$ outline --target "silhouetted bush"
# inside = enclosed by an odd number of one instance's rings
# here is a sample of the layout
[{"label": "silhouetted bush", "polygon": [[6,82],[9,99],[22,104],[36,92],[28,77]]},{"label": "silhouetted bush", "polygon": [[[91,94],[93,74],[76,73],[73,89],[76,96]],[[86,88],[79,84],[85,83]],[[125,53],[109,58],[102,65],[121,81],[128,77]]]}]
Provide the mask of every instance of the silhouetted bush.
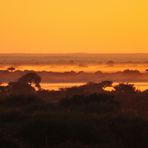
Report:
[{"label": "silhouetted bush", "polygon": [[23,95],[17,96],[19,95],[15,96],[15,95],[13,96],[9,96],[4,99],[6,100],[2,100],[0,103],[0,107],[1,105],[3,106],[7,106],[12,107],[10,106],[18,107],[27,106],[36,105],[43,104],[44,102],[43,100],[36,95],[30,96],[21,96]]},{"label": "silhouetted bush", "polygon": [[44,118],[40,117],[24,124],[19,132],[19,137],[22,137],[26,143],[28,143],[34,147],[38,148],[43,147],[57,147],[64,144],[69,144],[73,148],[75,147],[75,144],[83,147],[87,146],[91,148],[95,147],[108,148],[132,148],[130,147],[139,148],[146,148],[148,145],[147,141],[148,133],[148,123],[142,119],[134,117],[122,116],[123,115],[113,117],[109,116],[101,117],[102,118],[88,116],[80,115],[66,115],[66,112],[65,115],[60,114],[55,117]]},{"label": "silhouetted bush", "polygon": [[[100,83],[89,83],[86,85],[66,89],[62,89],[58,91],[47,91],[40,89],[40,77],[35,74],[29,74],[20,80],[26,83],[21,84],[21,89],[24,94],[14,93],[9,93],[10,86],[6,87],[1,87],[0,94],[0,148],[66,148],[148,148],[148,124],[147,120],[148,116],[148,91],[140,92],[135,89],[134,85],[128,84],[120,84],[114,87],[115,91],[108,92],[103,89],[108,86],[112,86],[112,82],[108,81],[103,81]],[[24,90],[24,86],[34,91],[32,93],[28,93]],[[35,83],[39,89],[37,90],[32,87],[31,83]],[[19,86],[17,82],[16,91],[19,91]],[[15,82],[11,85],[14,87],[16,83]]]},{"label": "silhouetted bush", "polygon": [[117,85],[114,87],[116,93],[121,93],[126,94],[126,93],[130,94],[128,93],[133,94],[131,93],[136,93],[136,89],[134,85],[132,84],[130,84],[126,83],[128,84],[121,83]]},{"label": "silhouetted bush", "polygon": [[101,113],[112,112],[117,111],[118,108],[119,110],[119,103],[113,99],[114,97],[114,96],[107,94],[91,94],[93,95],[85,96],[75,96],[71,98],[68,98],[62,99],[60,104],[69,110],[79,111],[83,112],[94,113]]}]

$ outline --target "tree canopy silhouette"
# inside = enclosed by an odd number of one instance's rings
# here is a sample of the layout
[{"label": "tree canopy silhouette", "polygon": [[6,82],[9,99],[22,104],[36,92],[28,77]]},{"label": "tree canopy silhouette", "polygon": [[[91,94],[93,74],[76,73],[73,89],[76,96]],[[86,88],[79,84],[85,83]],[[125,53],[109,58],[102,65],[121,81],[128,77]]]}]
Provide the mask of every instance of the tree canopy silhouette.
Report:
[{"label": "tree canopy silhouette", "polygon": [[[41,80],[41,77],[36,73],[28,73],[26,74],[21,77],[16,81],[14,82],[10,82],[8,85],[9,90],[7,91],[11,94],[20,95],[24,94],[22,95],[32,94],[36,92],[36,90],[40,90],[41,88],[40,84]],[[35,87],[33,86],[34,84],[35,86]]]},{"label": "tree canopy silhouette", "polygon": [[24,75],[20,78],[19,77],[18,82],[26,84],[26,83],[30,85],[35,84],[35,87],[39,89],[41,88],[40,84],[41,80],[41,78],[37,73],[31,72],[33,73],[28,73]]},{"label": "tree canopy silhouette", "polygon": [[14,72],[16,68],[12,67],[8,67],[7,70],[10,72]]},{"label": "tree canopy silhouette", "polygon": [[130,84],[126,83],[128,84],[121,83],[115,86],[114,87],[114,88],[116,92],[125,93],[135,93],[136,91],[136,89],[134,85],[132,84]]}]

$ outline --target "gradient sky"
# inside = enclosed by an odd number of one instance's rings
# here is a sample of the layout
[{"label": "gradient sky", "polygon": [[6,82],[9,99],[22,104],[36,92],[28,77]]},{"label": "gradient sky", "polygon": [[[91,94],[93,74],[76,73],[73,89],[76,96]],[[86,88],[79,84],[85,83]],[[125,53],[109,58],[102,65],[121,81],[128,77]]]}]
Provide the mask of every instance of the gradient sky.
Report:
[{"label": "gradient sky", "polygon": [[148,52],[148,0],[1,0],[0,5],[0,52],[15,53],[30,53],[28,52],[37,53],[45,53],[80,52],[108,53],[127,52],[133,53],[140,52]]}]

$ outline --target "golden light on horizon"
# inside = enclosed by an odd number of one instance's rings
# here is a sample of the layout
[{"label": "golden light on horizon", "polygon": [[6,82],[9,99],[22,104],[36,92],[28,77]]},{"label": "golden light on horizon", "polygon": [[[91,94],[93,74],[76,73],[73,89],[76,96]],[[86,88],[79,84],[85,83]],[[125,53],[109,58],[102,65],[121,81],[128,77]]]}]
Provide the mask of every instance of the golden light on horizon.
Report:
[{"label": "golden light on horizon", "polygon": [[51,1],[45,0],[27,0],[23,1],[17,0],[6,0],[0,2],[0,16],[1,20],[0,27],[0,52],[13,53],[19,52],[28,53],[38,53],[45,52],[43,53],[52,52],[56,53],[69,52],[87,52],[108,53],[121,52],[119,53],[128,52],[132,53],[141,52],[147,52],[148,46],[148,10],[147,8],[148,4],[148,0],[126,0],[122,1],[114,0],[106,0],[102,1],[94,0],[74,0],[76,1],[60,0]]}]

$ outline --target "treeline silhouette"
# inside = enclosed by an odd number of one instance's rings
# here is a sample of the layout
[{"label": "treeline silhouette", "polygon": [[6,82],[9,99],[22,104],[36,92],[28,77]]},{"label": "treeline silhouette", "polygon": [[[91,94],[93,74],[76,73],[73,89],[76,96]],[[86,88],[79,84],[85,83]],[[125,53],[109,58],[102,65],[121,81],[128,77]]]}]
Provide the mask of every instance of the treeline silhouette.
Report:
[{"label": "treeline silhouette", "polygon": [[[110,72],[105,72],[99,71],[99,70],[95,72],[73,71],[58,72],[48,71],[42,71],[24,70],[17,70],[17,69],[13,67],[9,67],[5,70],[0,70],[0,82],[5,82],[14,81],[20,77],[28,73],[36,73],[42,78],[42,82],[47,83],[47,82],[54,83],[75,82],[87,82],[91,81],[95,82],[105,80],[110,80],[116,82],[147,82],[148,80],[148,69],[145,69],[145,72],[141,72],[137,70],[134,70],[126,69],[122,71]],[[135,78],[136,76],[136,80]]]},{"label": "treeline silhouette", "polygon": [[[10,82],[5,86],[1,85],[0,88],[0,147],[5,148],[79,148],[147,148],[148,146],[148,94],[148,90],[142,91],[137,90],[132,84],[125,83],[121,83],[115,86],[113,86],[111,81],[104,81],[96,83],[91,82],[85,85],[78,87],[65,88],[58,91],[51,91],[42,89],[40,85],[41,81],[41,77],[36,73],[27,73],[15,81],[14,82]],[[111,86],[112,90],[108,91]]]}]

